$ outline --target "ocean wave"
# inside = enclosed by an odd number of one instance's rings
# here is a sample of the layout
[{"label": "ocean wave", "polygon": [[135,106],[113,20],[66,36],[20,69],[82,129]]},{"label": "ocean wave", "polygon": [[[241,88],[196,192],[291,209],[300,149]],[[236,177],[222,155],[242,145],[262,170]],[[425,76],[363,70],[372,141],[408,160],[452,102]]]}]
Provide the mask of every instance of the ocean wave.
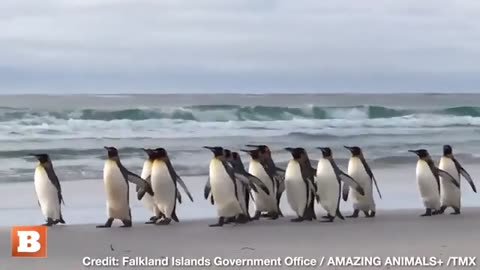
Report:
[{"label": "ocean wave", "polygon": [[465,106],[440,109],[408,109],[379,106],[364,105],[345,107],[324,107],[311,105],[299,107],[279,106],[250,106],[228,105],[195,105],[197,106],[150,108],[135,108],[116,110],[85,109],[72,111],[38,111],[5,107],[0,108],[0,121],[4,122],[13,120],[28,119],[39,117],[48,117],[53,119],[98,120],[104,121],[125,120],[139,121],[153,119],[160,119],[183,120],[205,122],[248,121],[270,121],[304,119],[385,119],[422,114],[450,116],[461,116],[480,117],[480,107]]}]

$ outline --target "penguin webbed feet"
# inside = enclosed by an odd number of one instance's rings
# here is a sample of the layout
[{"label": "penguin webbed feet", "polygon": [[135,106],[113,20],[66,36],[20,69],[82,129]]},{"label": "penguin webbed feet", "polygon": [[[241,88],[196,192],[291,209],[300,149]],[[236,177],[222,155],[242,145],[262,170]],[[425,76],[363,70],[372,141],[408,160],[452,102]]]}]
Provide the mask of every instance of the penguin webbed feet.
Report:
[{"label": "penguin webbed feet", "polygon": [[325,216],[323,216],[321,217],[324,219],[319,222],[326,223],[330,223],[334,221],[335,218],[336,217],[329,214]]},{"label": "penguin webbed feet", "polygon": [[304,218],[302,217],[298,217],[294,219],[289,220],[292,222],[298,223],[299,222],[303,222],[304,220]]},{"label": "penguin webbed feet", "polygon": [[113,218],[109,218],[104,225],[97,225],[96,228],[109,228],[111,227],[113,222]]},{"label": "penguin webbed feet", "polygon": [[427,208],[424,214],[420,215],[422,217],[432,216],[432,210],[433,209]]},{"label": "penguin webbed feet", "polygon": [[160,220],[156,222],[155,221],[155,225],[169,225],[171,223],[171,219],[169,218],[164,218]]},{"label": "penguin webbed feet", "polygon": [[217,223],[213,224],[210,224],[209,227],[221,227],[223,226],[225,222],[225,218],[224,217],[220,217]]},{"label": "penguin webbed feet", "polygon": [[44,226],[51,227],[51,226],[56,224],[54,220],[52,218],[48,218],[46,223],[42,224],[42,226]]},{"label": "penguin webbed feet", "polygon": [[132,221],[130,220],[124,219],[126,220],[122,220],[123,225],[119,227],[123,228],[127,228],[132,227]]}]

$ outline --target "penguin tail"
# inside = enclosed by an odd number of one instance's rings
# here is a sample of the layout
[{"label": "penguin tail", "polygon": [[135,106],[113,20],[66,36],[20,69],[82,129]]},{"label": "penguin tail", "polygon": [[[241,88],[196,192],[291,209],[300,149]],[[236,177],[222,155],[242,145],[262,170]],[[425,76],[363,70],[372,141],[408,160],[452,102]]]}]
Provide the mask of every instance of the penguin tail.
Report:
[{"label": "penguin tail", "polygon": [[175,222],[179,222],[179,220],[177,216],[175,211],[174,211],[171,216],[172,218]]},{"label": "penguin tail", "polygon": [[336,216],[341,219],[344,220],[345,220],[345,219],[341,213],[339,209],[337,209]]},{"label": "penguin tail", "polygon": [[55,224],[62,223],[60,224],[65,224],[66,222],[64,220],[62,215],[60,215],[60,218],[55,221]]}]

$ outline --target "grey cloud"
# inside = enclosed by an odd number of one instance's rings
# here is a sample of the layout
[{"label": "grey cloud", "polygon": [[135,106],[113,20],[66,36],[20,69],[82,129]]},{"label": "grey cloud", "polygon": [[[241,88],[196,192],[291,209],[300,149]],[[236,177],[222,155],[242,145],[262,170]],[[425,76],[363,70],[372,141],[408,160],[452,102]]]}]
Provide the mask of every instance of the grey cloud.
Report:
[{"label": "grey cloud", "polygon": [[480,23],[477,19],[480,12],[480,4],[476,1],[430,0],[420,1],[354,1],[290,1],[160,0],[76,0],[18,1],[8,0],[0,2],[0,90],[11,92],[19,91],[78,92],[124,92],[267,91],[419,91],[473,91],[477,90],[480,53]]}]

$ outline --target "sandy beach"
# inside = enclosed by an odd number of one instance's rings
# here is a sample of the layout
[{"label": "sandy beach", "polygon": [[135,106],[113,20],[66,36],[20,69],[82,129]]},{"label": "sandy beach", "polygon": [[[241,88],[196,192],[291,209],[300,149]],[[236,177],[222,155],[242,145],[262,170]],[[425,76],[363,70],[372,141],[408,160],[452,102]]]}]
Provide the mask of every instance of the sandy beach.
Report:
[{"label": "sandy beach", "polygon": [[[317,269],[322,258],[326,260],[335,256],[357,256],[378,257],[383,260],[390,256],[434,256],[444,259],[445,264],[449,256],[476,256],[480,237],[477,232],[480,221],[480,210],[476,196],[467,185],[463,184],[465,207],[461,216],[446,215],[423,218],[418,216],[424,211],[418,196],[412,168],[403,168],[404,174],[398,172],[403,169],[394,167],[375,170],[385,199],[377,201],[378,211],[376,219],[337,220],[332,224],[325,224],[318,221],[293,224],[288,216],[276,221],[263,220],[243,225],[226,225],[222,228],[209,228],[208,224],[215,223],[215,208],[202,198],[205,177],[186,177],[185,181],[194,194],[195,203],[185,202],[177,208],[181,222],[165,227],[142,224],[150,215],[136,199],[132,203],[132,213],[135,224],[133,228],[122,229],[117,222],[112,229],[96,229],[95,225],[105,222],[105,198],[102,180],[88,180],[64,182],[65,206],[64,211],[68,226],[58,226],[48,230],[48,259],[19,259],[10,257],[10,225],[33,225],[42,223],[43,219],[37,206],[32,183],[5,184],[0,186],[0,195],[3,199],[0,208],[2,218],[0,230],[0,259],[3,269],[83,269],[83,257],[100,258],[147,257],[157,259],[164,257],[184,257],[188,259],[209,259],[213,265],[216,256],[226,259],[279,258],[283,260],[297,256],[307,259],[317,259]],[[346,216],[351,213],[351,203],[341,202],[343,212]],[[286,215],[292,215],[285,198],[281,202]],[[287,266],[282,261],[282,266],[270,267],[257,267],[257,269],[273,269]],[[322,266],[327,269],[343,269],[352,267]],[[217,268],[246,269],[249,267],[236,267],[217,266]],[[157,269],[162,267],[137,267],[134,269]],[[381,269],[394,269],[397,267],[385,267],[382,261]],[[184,261],[177,269],[187,268]],[[317,214],[323,214],[323,210],[317,206]],[[444,265],[442,269],[457,269]],[[480,175],[474,169],[471,175]],[[412,208],[406,211],[394,208]],[[89,269],[105,269],[97,266]]]},{"label": "sandy beach", "polygon": [[[84,269],[83,262],[84,257],[105,259],[112,257],[121,259],[125,256],[132,258],[137,256],[153,258],[172,257],[184,257],[188,259],[210,259],[212,264],[217,256],[225,259],[246,258],[281,258],[283,265],[286,258],[299,256],[308,259],[327,260],[333,256],[356,256],[379,257],[383,260],[395,256],[434,256],[444,260],[444,265],[438,269],[459,269],[445,265],[450,256],[477,256],[479,238],[478,227],[480,220],[480,208],[467,208],[461,216],[444,215],[425,218],[418,217],[420,210],[392,210],[384,212],[375,219],[360,218],[355,220],[337,221],[332,224],[325,224],[318,221],[298,224],[292,224],[287,218],[277,221],[260,221],[244,225],[227,225],[222,228],[210,228],[206,225],[215,220],[200,220],[183,222],[166,227],[141,224],[135,224],[133,228],[96,229],[94,224],[56,227],[48,230],[48,259],[22,259],[9,257],[9,228],[4,227],[0,229],[2,269]],[[342,269],[353,267],[327,266],[315,268]],[[212,268],[245,269],[249,267],[235,267],[217,266]],[[288,268],[284,265],[275,267],[258,267],[262,269]],[[158,269],[163,267],[137,267],[134,269]],[[398,267],[379,266],[378,269],[394,269]],[[183,265],[174,268],[179,269],[189,268]],[[371,269],[371,267],[355,267],[359,269]],[[424,267],[411,267],[408,269],[420,269]],[[101,269],[101,267],[92,267],[89,269]]]}]

